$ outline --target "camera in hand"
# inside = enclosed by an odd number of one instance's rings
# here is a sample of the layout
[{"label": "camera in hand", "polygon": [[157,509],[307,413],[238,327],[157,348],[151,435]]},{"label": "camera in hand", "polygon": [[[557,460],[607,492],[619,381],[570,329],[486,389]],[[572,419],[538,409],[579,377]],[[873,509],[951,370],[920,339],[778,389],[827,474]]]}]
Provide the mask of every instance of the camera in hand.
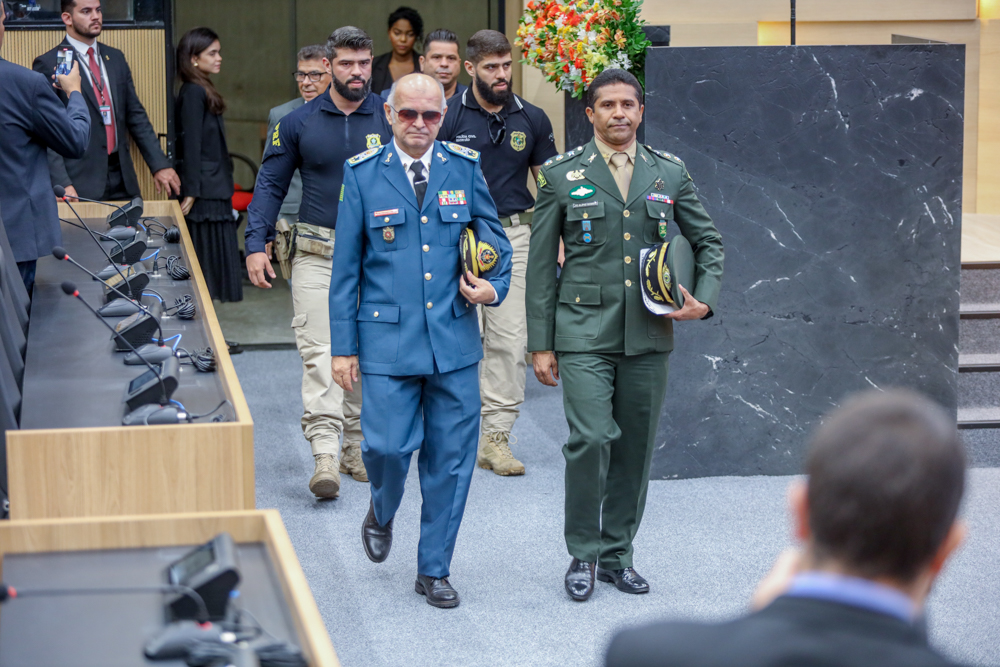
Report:
[{"label": "camera in hand", "polygon": [[67,76],[72,72],[74,53],[72,49],[61,49],[57,55],[57,60],[56,75],[63,76]]}]

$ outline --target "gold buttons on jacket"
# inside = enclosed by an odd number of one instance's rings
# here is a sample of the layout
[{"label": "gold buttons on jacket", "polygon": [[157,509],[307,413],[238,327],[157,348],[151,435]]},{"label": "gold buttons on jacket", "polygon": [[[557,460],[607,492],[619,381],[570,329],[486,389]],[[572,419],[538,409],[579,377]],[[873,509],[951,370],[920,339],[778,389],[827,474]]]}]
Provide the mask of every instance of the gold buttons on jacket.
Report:
[{"label": "gold buttons on jacket", "polygon": [[379,317],[379,312],[377,311],[376,310],[373,314],[373,315],[375,318]]},{"label": "gold buttons on jacket", "polygon": [[427,309],[431,309],[433,307],[433,303],[428,301],[426,305]]},{"label": "gold buttons on jacket", "polygon": [[427,216],[422,216],[421,218],[421,222],[423,223],[427,223],[428,221],[428,220]]},{"label": "gold buttons on jacket", "polygon": [[632,260],[633,259],[629,256],[625,256],[624,260],[626,264],[630,264]]},{"label": "gold buttons on jacket", "polygon": [[579,303],[581,299],[580,299],[579,295],[577,298],[576,296],[575,302]]},{"label": "gold buttons on jacket", "polygon": [[624,239],[627,241],[630,240],[631,236],[629,232],[628,234],[627,231],[624,235]]},{"label": "gold buttons on jacket", "polygon": [[424,278],[428,281],[432,279],[432,274],[428,272],[429,273],[425,273]]},{"label": "gold buttons on jacket", "polygon": [[385,217],[384,220],[385,222],[389,222],[390,220],[390,218],[389,217]]},{"label": "gold buttons on jacket", "polygon": [[422,246],[422,250],[425,252],[429,252],[430,249],[429,245],[426,244]]},{"label": "gold buttons on jacket", "polygon": [[623,215],[626,219],[627,218],[630,216],[630,212],[629,210],[625,210],[623,213]]},{"label": "gold buttons on jacket", "polygon": [[458,218],[458,214],[457,213],[453,213],[453,218],[456,219]]},{"label": "gold buttons on jacket", "polygon": [[627,287],[631,287],[632,283],[631,280],[626,280],[625,283]]},{"label": "gold buttons on jacket", "polygon": [[588,219],[589,218],[589,214],[586,212],[585,211],[582,215],[582,216],[584,219]]}]

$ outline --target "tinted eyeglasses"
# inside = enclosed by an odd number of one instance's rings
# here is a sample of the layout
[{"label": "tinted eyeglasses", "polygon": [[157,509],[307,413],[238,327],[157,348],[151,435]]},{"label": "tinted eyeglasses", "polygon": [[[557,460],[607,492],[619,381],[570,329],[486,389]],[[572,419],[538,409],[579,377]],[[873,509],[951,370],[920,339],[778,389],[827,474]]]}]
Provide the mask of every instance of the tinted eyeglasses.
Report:
[{"label": "tinted eyeglasses", "polygon": [[296,81],[300,83],[307,79],[314,83],[318,83],[327,72],[312,72],[294,71],[293,75]]},{"label": "tinted eyeglasses", "polygon": [[488,130],[491,140],[494,145],[498,145],[504,141],[506,130],[506,123],[504,117],[497,113],[490,113],[488,119]]},{"label": "tinted eyeglasses", "polygon": [[432,110],[421,112],[411,109],[398,109],[393,108],[393,110],[401,120],[407,123],[412,123],[416,121],[418,116],[422,116],[425,124],[430,125],[434,125],[440,122],[442,116],[442,112]]}]

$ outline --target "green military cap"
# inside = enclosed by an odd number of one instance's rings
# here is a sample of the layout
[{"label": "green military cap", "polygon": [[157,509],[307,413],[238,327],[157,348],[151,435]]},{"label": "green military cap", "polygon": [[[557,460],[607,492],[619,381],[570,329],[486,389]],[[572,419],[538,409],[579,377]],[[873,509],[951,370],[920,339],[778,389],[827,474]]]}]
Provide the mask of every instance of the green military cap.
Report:
[{"label": "green military cap", "polygon": [[486,278],[488,273],[499,264],[498,244],[495,236],[487,226],[476,220],[462,231],[459,244],[462,273],[471,272],[475,277]]},{"label": "green military cap", "polygon": [[691,245],[683,235],[677,235],[668,242],[661,243],[640,251],[640,265],[643,301],[649,311],[659,316],[675,311],[683,306],[683,296],[678,286],[682,285],[691,293],[694,289],[694,257]]}]

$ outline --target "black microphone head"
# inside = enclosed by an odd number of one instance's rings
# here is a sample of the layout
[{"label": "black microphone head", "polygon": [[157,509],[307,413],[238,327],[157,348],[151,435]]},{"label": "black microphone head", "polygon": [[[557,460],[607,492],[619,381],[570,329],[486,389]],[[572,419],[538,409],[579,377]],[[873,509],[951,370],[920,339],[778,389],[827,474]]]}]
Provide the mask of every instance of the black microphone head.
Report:
[{"label": "black microphone head", "polygon": [[57,246],[52,248],[52,254],[56,259],[62,260],[66,258],[68,254],[64,248],[60,246]]},{"label": "black microphone head", "polygon": [[66,191],[64,187],[60,185],[55,185],[53,188],[55,195],[60,198],[65,197]]},{"label": "black microphone head", "polygon": [[69,281],[65,281],[60,285],[65,294],[73,296],[77,293],[77,287],[73,282]]}]

